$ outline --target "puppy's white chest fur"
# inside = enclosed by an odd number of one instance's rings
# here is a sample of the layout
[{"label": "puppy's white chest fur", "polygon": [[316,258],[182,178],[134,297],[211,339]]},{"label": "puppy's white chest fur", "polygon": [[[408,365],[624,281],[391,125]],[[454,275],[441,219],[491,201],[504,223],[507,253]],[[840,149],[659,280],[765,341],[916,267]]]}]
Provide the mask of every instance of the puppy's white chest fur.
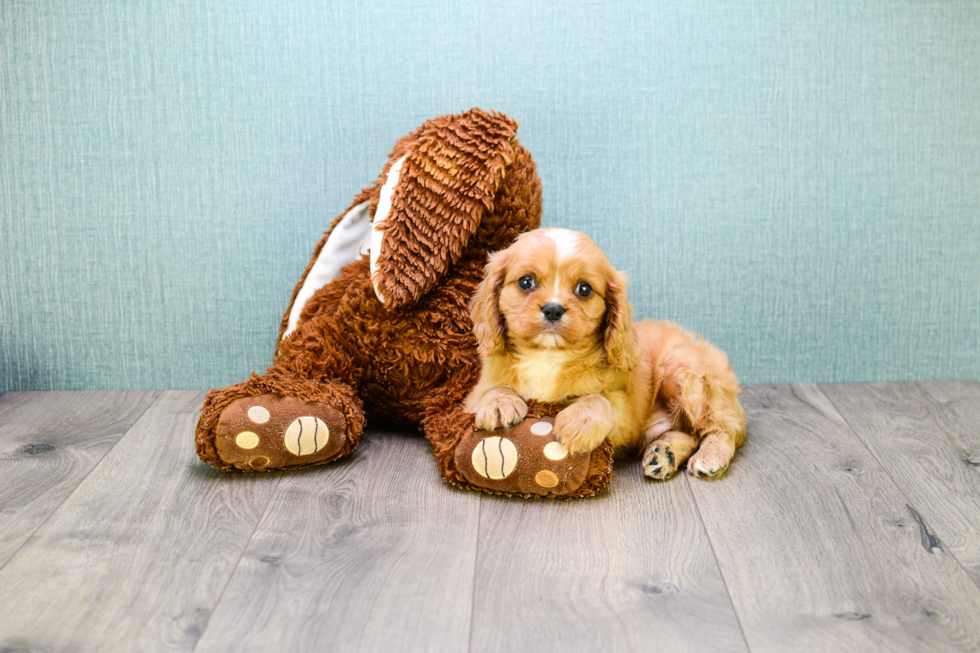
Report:
[{"label": "puppy's white chest fur", "polygon": [[558,350],[544,349],[518,354],[514,369],[518,381],[514,389],[523,399],[533,399],[544,402],[554,402],[566,398],[560,392],[561,382],[566,372],[566,366],[576,355]]}]

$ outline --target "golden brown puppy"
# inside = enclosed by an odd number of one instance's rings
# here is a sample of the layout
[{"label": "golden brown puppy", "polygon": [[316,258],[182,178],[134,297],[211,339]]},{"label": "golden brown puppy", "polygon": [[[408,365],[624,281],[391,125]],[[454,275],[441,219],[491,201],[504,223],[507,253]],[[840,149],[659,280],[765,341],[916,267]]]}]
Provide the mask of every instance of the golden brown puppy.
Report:
[{"label": "golden brown puppy", "polygon": [[475,414],[478,428],[491,430],[519,423],[527,414],[526,400],[570,404],[556,416],[555,435],[572,453],[593,451],[607,436],[619,450],[641,453],[645,473],[655,479],[669,479],[687,460],[690,473],[704,479],[725,472],[737,446],[744,442],[746,418],[737,398],[740,387],[724,352],[673,323],[646,321],[633,325],[624,275],[614,270],[601,250],[585,234],[552,227],[522,234],[510,248],[493,254],[470,307],[483,364],[481,379],[466,400],[466,410]]}]

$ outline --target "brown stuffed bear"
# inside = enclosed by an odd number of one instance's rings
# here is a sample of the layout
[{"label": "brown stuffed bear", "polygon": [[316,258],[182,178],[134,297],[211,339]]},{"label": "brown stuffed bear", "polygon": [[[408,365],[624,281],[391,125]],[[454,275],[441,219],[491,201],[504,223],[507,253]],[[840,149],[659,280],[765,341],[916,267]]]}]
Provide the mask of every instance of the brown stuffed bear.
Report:
[{"label": "brown stuffed bear", "polygon": [[422,424],[444,478],[456,486],[497,494],[570,498],[597,494],[610,482],[613,446],[608,442],[591,454],[567,455],[554,445],[553,418],[561,406],[531,404],[527,418],[515,427],[489,433],[475,430],[473,415],[463,412],[462,401],[479,376],[480,366],[468,305],[483,275],[488,253],[507,247],[520,233],[540,226],[541,187],[531,155],[516,139],[517,123],[503,114],[474,110],[430,120],[396,144],[378,181],[362,191],[320,240],[283,316],[274,363],[264,374],[208,394],[197,426],[196,445],[199,458],[225,471],[263,471],[300,468],[330,462],[353,452],[359,444],[367,410],[400,423]]}]

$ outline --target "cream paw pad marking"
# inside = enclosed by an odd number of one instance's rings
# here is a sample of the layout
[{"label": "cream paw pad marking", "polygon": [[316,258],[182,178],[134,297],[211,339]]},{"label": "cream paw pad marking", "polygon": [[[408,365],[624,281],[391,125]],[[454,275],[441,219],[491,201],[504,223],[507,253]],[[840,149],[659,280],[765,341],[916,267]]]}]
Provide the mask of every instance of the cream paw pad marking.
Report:
[{"label": "cream paw pad marking", "polygon": [[244,471],[260,471],[271,468],[301,467],[327,460],[341,451],[346,441],[346,422],[340,412],[328,405],[304,402],[298,399],[261,395],[235,401],[223,412],[217,427],[215,445],[221,459]]},{"label": "cream paw pad marking", "polygon": [[529,417],[515,427],[491,431],[474,431],[464,436],[456,450],[456,464],[466,480],[474,485],[498,491],[523,494],[556,495],[575,490],[584,482],[590,463],[590,454],[570,455],[565,446],[554,438],[554,419]]}]

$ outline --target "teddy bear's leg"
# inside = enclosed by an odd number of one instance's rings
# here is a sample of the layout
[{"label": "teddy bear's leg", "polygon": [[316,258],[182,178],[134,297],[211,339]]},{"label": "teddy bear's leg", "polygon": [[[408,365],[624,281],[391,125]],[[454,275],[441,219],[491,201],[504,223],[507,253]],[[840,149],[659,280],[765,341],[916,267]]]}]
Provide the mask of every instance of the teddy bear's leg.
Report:
[{"label": "teddy bear's leg", "polygon": [[357,448],[365,420],[362,403],[356,392],[358,373],[349,356],[335,344],[339,342],[329,334],[330,324],[306,324],[300,332],[283,344],[274,364],[262,375],[254,375],[247,381],[210,392],[206,398],[197,427],[196,442],[198,456],[223,471],[268,471],[276,469],[292,469],[327,463],[350,453]]},{"label": "teddy bear's leg", "polygon": [[277,469],[292,469],[326,463],[349,454],[358,446],[364,419],[361,401],[350,386],[335,380],[317,381],[268,373],[264,375],[253,375],[248,381],[210,392],[206,398],[199,421],[196,436],[197,451],[201,459],[224,471],[269,471]]},{"label": "teddy bear's leg", "polygon": [[486,431],[476,429],[474,415],[463,410],[463,400],[476,379],[464,375],[456,382],[434,394],[422,423],[440,470],[445,479],[458,487],[495,494],[530,497],[535,496],[568,499],[595,495],[602,491],[611,481],[613,445],[607,440],[591,453],[571,454],[556,438],[554,432],[554,418],[564,406],[530,403],[527,417],[515,427]]}]

